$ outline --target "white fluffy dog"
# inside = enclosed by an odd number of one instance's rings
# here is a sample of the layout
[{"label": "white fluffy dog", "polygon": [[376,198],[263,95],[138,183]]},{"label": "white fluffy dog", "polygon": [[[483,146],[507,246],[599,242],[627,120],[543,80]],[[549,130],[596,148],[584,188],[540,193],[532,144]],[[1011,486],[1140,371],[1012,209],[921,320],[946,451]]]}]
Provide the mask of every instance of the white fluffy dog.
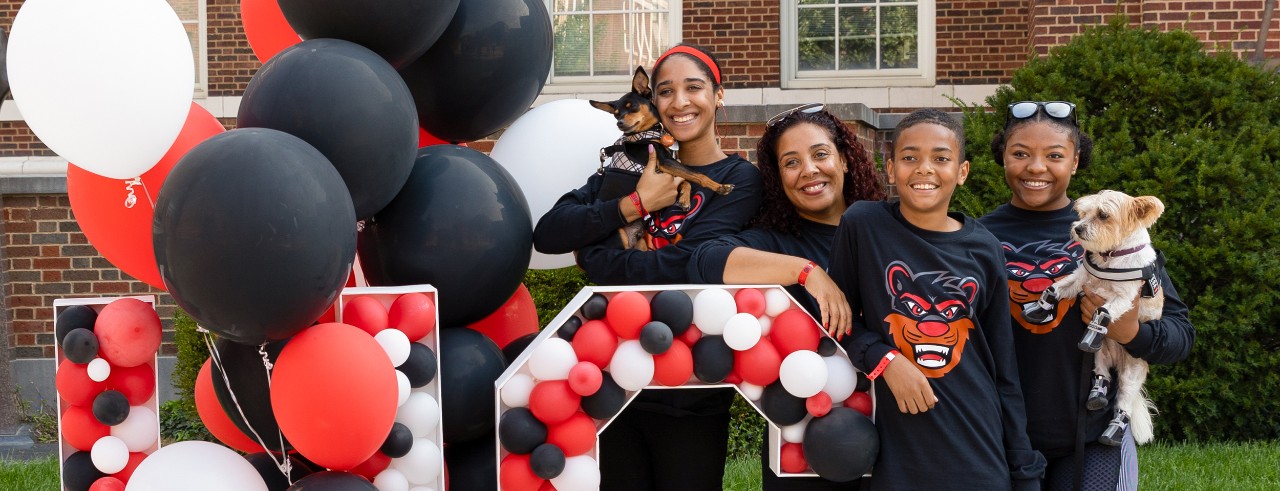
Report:
[{"label": "white fluffy dog", "polygon": [[1076,200],[1075,207],[1080,219],[1072,224],[1071,234],[1087,251],[1083,266],[1055,283],[1040,300],[1024,309],[1024,315],[1039,316],[1052,313],[1058,300],[1079,295],[1085,286],[1107,301],[1096,311],[1079,346],[1084,351],[1096,351],[1093,388],[1086,406],[1092,411],[1105,407],[1108,388],[1111,384],[1110,369],[1115,368],[1119,380],[1115,417],[1098,441],[1110,445],[1121,444],[1126,427],[1131,427],[1136,442],[1142,444],[1152,440],[1153,430],[1151,411],[1155,407],[1147,398],[1143,388],[1148,372],[1148,362],[1129,355],[1119,343],[1106,337],[1110,321],[1127,313],[1132,306],[1132,299],[1142,293],[1137,303],[1139,323],[1161,317],[1164,299],[1156,271],[1157,252],[1152,248],[1148,229],[1164,211],[1163,203],[1154,196],[1132,197],[1121,192],[1106,190]]}]

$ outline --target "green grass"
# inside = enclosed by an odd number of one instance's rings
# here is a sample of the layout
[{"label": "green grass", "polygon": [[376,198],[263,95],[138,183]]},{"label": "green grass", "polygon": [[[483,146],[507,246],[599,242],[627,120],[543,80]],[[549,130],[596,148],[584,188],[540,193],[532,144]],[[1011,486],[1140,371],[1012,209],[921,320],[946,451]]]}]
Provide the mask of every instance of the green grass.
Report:
[{"label": "green grass", "polygon": [[56,491],[59,487],[59,469],[55,456],[31,461],[0,461],[0,488],[5,490]]}]

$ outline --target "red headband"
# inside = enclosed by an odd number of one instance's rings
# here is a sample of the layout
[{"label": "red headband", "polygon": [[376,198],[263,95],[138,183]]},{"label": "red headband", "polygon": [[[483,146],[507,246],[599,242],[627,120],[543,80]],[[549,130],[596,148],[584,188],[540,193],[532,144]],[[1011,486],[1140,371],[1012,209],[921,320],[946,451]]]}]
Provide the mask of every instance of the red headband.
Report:
[{"label": "red headband", "polygon": [[679,45],[673,47],[660,56],[654,64],[654,75],[656,78],[656,71],[658,66],[669,56],[676,53],[681,53],[689,55],[703,62],[710,70],[717,85],[721,85],[721,78],[719,68],[707,54],[697,49],[683,45]]}]

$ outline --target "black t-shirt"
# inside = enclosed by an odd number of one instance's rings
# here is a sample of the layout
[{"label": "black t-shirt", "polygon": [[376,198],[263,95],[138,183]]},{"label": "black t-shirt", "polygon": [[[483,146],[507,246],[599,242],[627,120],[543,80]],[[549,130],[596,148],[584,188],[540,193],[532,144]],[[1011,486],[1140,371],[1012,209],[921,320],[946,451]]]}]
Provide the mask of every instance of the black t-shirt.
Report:
[{"label": "black t-shirt", "polygon": [[[814,262],[825,270],[829,263],[828,259],[835,234],[836,226],[801,219],[798,235],[765,228],[752,228],[734,235],[721,237],[707,242],[698,248],[689,263],[689,279],[695,283],[723,283],[724,270],[729,256],[733,249],[740,247],[804,258]],[[820,313],[815,301],[801,285],[795,284],[784,288],[813,316],[819,319]]]}]

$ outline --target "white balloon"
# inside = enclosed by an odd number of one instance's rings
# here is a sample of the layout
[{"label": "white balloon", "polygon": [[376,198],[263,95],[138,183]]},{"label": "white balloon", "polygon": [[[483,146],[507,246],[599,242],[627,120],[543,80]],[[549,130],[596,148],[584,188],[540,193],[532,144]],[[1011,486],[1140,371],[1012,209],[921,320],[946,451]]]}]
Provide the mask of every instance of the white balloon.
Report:
[{"label": "white balloon", "polygon": [[803,440],[805,430],[807,426],[812,419],[812,415],[806,415],[801,421],[792,425],[786,426],[780,428],[781,435],[784,441],[791,443],[801,443]]},{"label": "white balloon", "polygon": [[782,289],[771,289],[765,290],[766,310],[766,315],[770,317],[775,317],[779,315],[792,307],[792,302],[790,298]]},{"label": "white balloon", "polygon": [[397,409],[395,421],[404,424],[414,437],[423,437],[427,435],[434,435],[440,422],[441,410],[437,400],[426,392],[413,391],[409,396],[407,401]]},{"label": "white balloon", "polygon": [[434,484],[443,466],[443,456],[435,442],[424,438],[415,438],[411,449],[407,454],[399,458],[392,459],[390,467],[402,473],[409,483],[416,485]]},{"label": "white balloon", "polygon": [[406,477],[399,470],[388,468],[379,473],[374,479],[373,484],[379,491],[408,491],[409,487],[409,483]]},{"label": "white balloon", "polygon": [[232,489],[240,491],[267,491],[267,487],[260,475],[248,461],[231,449],[213,443],[193,440],[179,442],[164,446],[148,456],[137,467],[127,483],[126,491],[156,491],[180,489],[184,491],[220,491]]},{"label": "white balloon", "polygon": [[522,373],[517,373],[508,380],[501,390],[500,395],[503,403],[510,407],[524,407],[528,406],[530,394],[535,384],[533,378],[526,374]]},{"label": "white balloon", "polygon": [[760,321],[750,313],[736,313],[725,323],[723,336],[726,344],[732,349],[738,351],[744,351],[754,347],[761,338],[762,330]]},{"label": "white balloon", "polygon": [[145,406],[132,406],[123,422],[110,428],[110,434],[120,439],[127,446],[128,452],[142,452],[159,444],[159,420],[155,412]]},{"label": "white balloon", "polygon": [[693,300],[693,323],[704,333],[710,335],[721,335],[724,331],[725,324],[731,317],[737,313],[737,307],[732,294],[723,289],[717,288],[710,288],[698,292]]},{"label": "white balloon", "polygon": [[387,354],[391,360],[392,366],[397,367],[403,364],[408,359],[410,351],[410,341],[405,333],[397,329],[391,328],[384,329],[376,334],[374,338]]},{"label": "white balloon", "polygon": [[139,176],[158,162],[179,135],[190,109],[194,89],[195,71],[190,41],[180,20],[166,0],[133,0],[125,2],[105,2],[97,0],[29,0],[23,3],[12,25],[7,52],[7,67],[13,98],[29,127],[50,149],[88,171],[111,178],[126,179]]},{"label": "white balloon", "polygon": [[831,356],[822,358],[827,366],[827,380],[823,387],[822,391],[829,395],[834,404],[839,404],[848,399],[856,389],[857,379],[855,370],[849,360],[839,356]]},{"label": "white balloon", "polygon": [[98,439],[92,446],[90,457],[93,464],[100,471],[106,474],[114,474],[124,469],[128,462],[129,450],[124,441],[114,436],[105,436]]},{"label": "white balloon", "polygon": [[761,336],[768,336],[771,331],[772,318],[767,316],[762,316],[758,319],[761,327]]},{"label": "white balloon", "polygon": [[409,491],[437,491],[433,488],[424,486],[416,486],[414,487],[409,489]]},{"label": "white balloon", "polygon": [[742,393],[749,401],[758,401],[762,395],[764,387],[743,381],[738,384],[738,387]]},{"label": "white balloon", "polygon": [[614,380],[621,388],[630,391],[637,391],[642,389],[652,381],[655,369],[652,355],[645,350],[638,340],[627,340],[619,344],[609,365],[608,369]]},{"label": "white balloon", "polygon": [[[508,171],[523,191],[534,223],[544,215],[564,193],[579,188],[600,165],[600,149],[610,145],[621,136],[614,119],[610,114],[592,107],[583,99],[565,99],[548,102],[527,112],[509,126],[495,143],[490,156]],[[530,269],[555,269],[575,265],[572,254],[549,255],[534,251],[530,263]]]},{"label": "white balloon", "polygon": [[820,355],[813,351],[799,350],[788,355],[782,362],[779,373],[780,379],[785,390],[796,397],[807,398],[820,392],[826,383],[827,379],[827,366]]},{"label": "white balloon", "polygon": [[595,491],[599,489],[600,483],[600,472],[598,463],[592,458],[585,455],[566,458],[564,469],[559,476],[551,479],[551,484],[559,491]]},{"label": "white balloon", "polygon": [[109,362],[101,358],[95,358],[89,362],[86,369],[89,378],[96,382],[101,382],[106,380],[109,376],[111,371]]},{"label": "white balloon", "polygon": [[406,375],[400,370],[395,370],[398,392],[397,407],[403,406],[408,400],[412,392],[412,387]]},{"label": "white balloon", "polygon": [[567,379],[570,371],[578,362],[575,351],[569,342],[559,337],[547,338],[535,348],[528,361],[528,366],[533,377],[539,380],[562,380]]}]

